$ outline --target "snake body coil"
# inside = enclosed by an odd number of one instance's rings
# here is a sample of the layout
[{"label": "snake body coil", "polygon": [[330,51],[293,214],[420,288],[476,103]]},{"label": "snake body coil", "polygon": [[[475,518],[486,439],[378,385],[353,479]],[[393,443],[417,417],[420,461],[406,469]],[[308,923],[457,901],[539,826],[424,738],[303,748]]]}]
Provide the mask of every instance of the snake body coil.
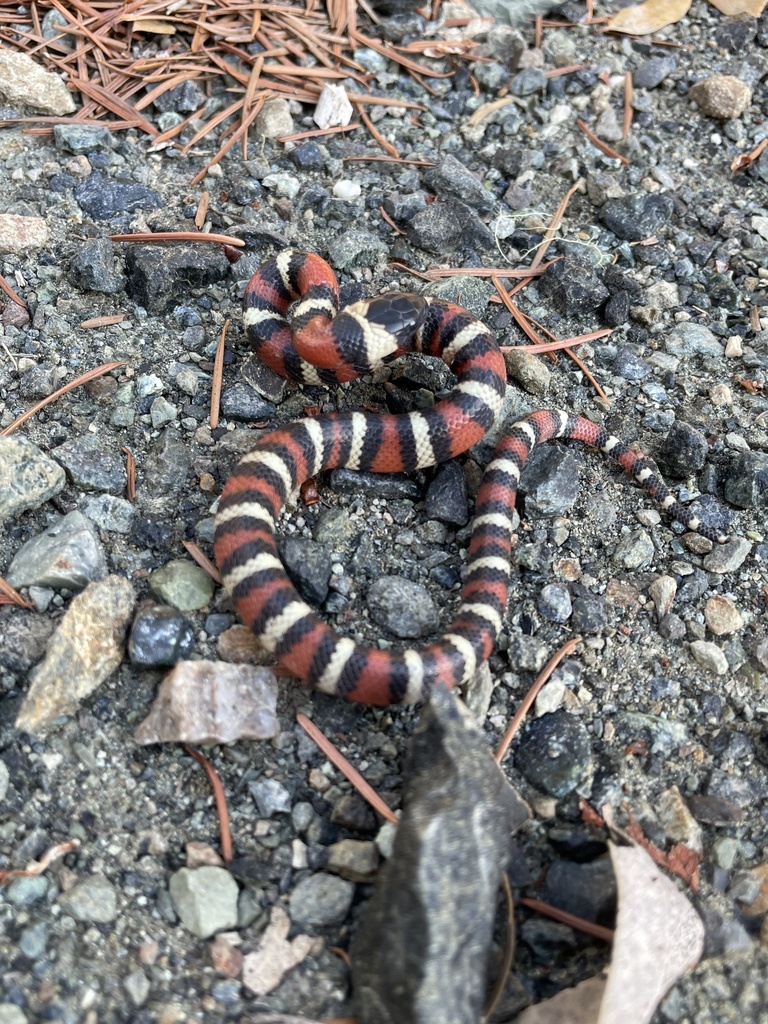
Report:
[{"label": "snake body coil", "polygon": [[[349,380],[412,349],[445,360],[458,379],[454,392],[434,407],[402,415],[344,412],[308,418],[268,433],[239,463],[223,490],[216,522],[215,556],[240,617],[284,666],[317,689],[363,703],[383,705],[421,701],[438,681],[452,687],[466,682],[491,654],[501,628],[507,601],[514,506],[520,474],[533,447],[554,437],[583,441],[609,455],[673,516],[688,528],[720,542],[725,537],[704,526],[673,498],[649,461],[593,422],[558,410],[534,412],[509,428],[498,444],[484,474],[477,497],[460,606],[455,620],[439,641],[419,649],[392,651],[364,647],[336,634],[297,594],[278,555],[274,529],[287,497],[308,478],[339,467],[376,472],[411,472],[451,459],[476,443],[490,427],[500,408],[506,385],[505,361],[490,331],[461,307],[408,293],[388,294],[338,310],[338,286],[331,268],[315,254],[288,251],[263,266],[250,281],[243,300],[248,338],[265,363],[278,372],[305,383],[333,383]],[[289,324],[286,318],[292,302],[299,300]]]}]

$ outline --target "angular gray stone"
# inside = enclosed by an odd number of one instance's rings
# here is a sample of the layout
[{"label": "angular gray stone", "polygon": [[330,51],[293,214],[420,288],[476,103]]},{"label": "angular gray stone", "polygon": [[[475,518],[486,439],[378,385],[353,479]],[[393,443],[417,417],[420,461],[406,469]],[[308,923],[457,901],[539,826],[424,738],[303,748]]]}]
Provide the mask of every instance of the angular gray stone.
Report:
[{"label": "angular gray stone", "polygon": [[195,869],[183,868],[171,875],[169,890],[173,905],[184,926],[200,938],[206,938],[217,932],[235,928],[237,924],[237,909],[238,887],[232,875],[222,867],[204,866]]},{"label": "angular gray stone", "polygon": [[82,589],[88,582],[101,579],[107,574],[107,566],[104,552],[93,523],[80,512],[75,510],[64,517],[44,532],[26,542],[16,553],[6,574],[6,579],[15,588],[32,585],[60,587],[76,590]]},{"label": "angular gray stone", "polygon": [[758,452],[744,452],[728,467],[724,489],[726,500],[740,508],[768,508],[768,455]]},{"label": "angular gray stone", "polygon": [[48,457],[32,443],[21,437],[0,437],[0,522],[27,510],[36,508],[60,492],[65,484],[65,476],[63,468]]},{"label": "angular gray stone", "polygon": [[510,834],[528,818],[528,808],[506,781],[481,735],[453,695],[443,687],[437,687],[414,732],[403,798],[403,815],[394,840],[391,858],[382,870],[354,937],[351,952],[355,1006],[360,1024],[423,1024],[437,1022],[476,1024],[481,1019],[487,961],[490,948],[498,889],[509,853]]},{"label": "angular gray stone", "polygon": [[426,588],[403,577],[397,576],[382,576],[373,583],[367,595],[367,606],[374,621],[390,631],[400,638],[418,638],[438,627],[439,617],[433,600]]},{"label": "angular gray stone", "polygon": [[53,450],[52,455],[62,465],[75,486],[90,491],[98,491],[121,492],[126,486],[126,470],[120,458],[102,450],[99,439],[90,433],[67,442]]},{"label": "angular gray stone", "polygon": [[289,901],[290,917],[297,926],[314,928],[334,926],[341,924],[347,916],[354,893],[354,884],[334,875],[319,872],[302,880],[292,892]]},{"label": "angular gray stone", "polygon": [[117,915],[117,901],[114,886],[102,875],[96,874],[80,881],[67,893],[59,897],[59,903],[64,911],[79,921],[106,923],[113,921]]}]

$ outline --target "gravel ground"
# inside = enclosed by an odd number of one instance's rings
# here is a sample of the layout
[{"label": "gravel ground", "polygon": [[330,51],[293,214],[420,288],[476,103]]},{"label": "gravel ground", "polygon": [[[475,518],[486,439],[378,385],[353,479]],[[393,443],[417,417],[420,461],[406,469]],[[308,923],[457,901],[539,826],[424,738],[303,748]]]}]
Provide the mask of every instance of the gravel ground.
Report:
[{"label": "gravel ground", "polygon": [[[35,605],[34,611],[0,606],[0,866],[21,867],[58,842],[81,843],[40,877],[16,879],[0,895],[0,1024],[40,1020],[149,1022],[255,1020],[267,1009],[315,1018],[344,1014],[348,972],[331,947],[347,947],[376,869],[379,823],[294,723],[301,710],[325,731],[394,809],[400,804],[401,762],[418,709],[377,710],[343,704],[281,680],[275,739],[208,748],[228,795],[239,865],[236,884],[216,863],[217,823],[207,778],[180,746],[136,746],[133,738],[168,664],[182,657],[239,661],[249,657],[225,596],[191,568],[180,541],[195,540],[209,553],[216,496],[237,458],[265,428],[299,417],[305,407],[417,409],[451,387],[448,370],[413,360],[345,387],[296,389],[266,376],[247,354],[238,310],[245,283],[262,261],[289,245],[319,251],[338,270],[345,302],[379,291],[422,287],[389,260],[419,268],[525,265],[566,191],[580,178],[550,256],[565,256],[518,297],[522,308],[560,338],[614,326],[615,331],[578,352],[611,401],[601,401],[581,369],[566,358],[510,356],[509,417],[546,405],[594,417],[656,458],[677,496],[737,539],[715,551],[668,520],[602,456],[570,444],[546,446],[527,472],[509,612],[487,685],[470,697],[492,746],[546,659],[574,632],[584,640],[546,688],[506,763],[509,778],[535,810],[511,857],[511,880],[521,891],[609,924],[615,899],[601,836],[582,823],[578,800],[630,806],[650,839],[663,848],[680,841],[702,851],[700,891],[692,899],[707,925],[705,959],[662,1003],[656,1022],[768,1021],[767,668],[765,512],[768,496],[768,151],[739,177],[730,162],[764,138],[768,19],[729,20],[699,1],[661,45],[604,35],[587,26],[546,29],[541,51],[509,30],[493,29],[479,41],[489,59],[430,82],[431,95],[372,50],[355,55],[373,76],[370,87],[427,109],[373,107],[377,127],[404,157],[436,166],[349,161],[382,152],[362,131],[286,145],[265,137],[244,166],[234,150],[194,189],[188,182],[216,150],[208,138],[188,152],[149,152],[145,137],[59,128],[54,138],[0,131],[0,210],[45,222],[48,240],[4,242],[1,272],[30,305],[31,321],[6,302],[0,348],[0,427],[84,370],[114,359],[126,364],[36,414],[6,442],[0,569]],[[284,524],[286,562],[340,630],[377,645],[430,637],[456,606],[473,492],[491,447],[484,442],[455,465],[411,479],[322,481],[319,504],[291,506]],[[109,574],[129,582],[98,592],[90,628],[131,621],[133,600],[140,602],[129,650],[94,693],[38,737],[14,727],[31,673],[78,591]],[[598,971],[607,958],[603,948],[557,924],[519,912],[516,966],[496,1021],[511,1021],[523,1007]],[[126,231],[190,229],[202,188],[210,192],[209,224],[247,241],[243,257],[231,265],[215,246],[123,247],[107,236]],[[267,995],[245,985],[240,963],[280,921],[286,911],[298,965]],[[506,346],[525,340],[484,279],[463,278],[428,287],[481,315]],[[221,424],[208,427],[212,362],[221,328],[230,320]],[[266,134],[312,129],[310,110],[280,101],[260,123]],[[574,124],[579,117],[630,159],[626,167],[595,149]],[[634,123],[621,142],[624,74],[635,73]],[[403,15],[383,25],[389,40],[418,36],[421,19]],[[137,501],[125,501],[124,447],[137,459]],[[25,439],[35,445],[35,478],[13,476]],[[513,100],[473,125],[469,118],[504,86]],[[196,110],[198,97],[179,94],[157,123]],[[83,330],[83,320],[125,313],[120,323]],[[46,553],[21,547],[53,529]],[[547,78],[543,72],[578,62],[584,70]],[[343,850],[354,852],[354,868],[338,867]]]}]

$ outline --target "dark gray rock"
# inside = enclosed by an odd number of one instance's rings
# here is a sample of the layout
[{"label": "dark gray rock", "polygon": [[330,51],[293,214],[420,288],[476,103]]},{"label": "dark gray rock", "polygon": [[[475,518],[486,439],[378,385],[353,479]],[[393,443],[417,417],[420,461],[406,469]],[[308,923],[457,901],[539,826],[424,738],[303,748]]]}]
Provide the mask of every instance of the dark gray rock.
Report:
[{"label": "dark gray rock", "polygon": [[84,503],[83,508],[85,514],[104,531],[125,534],[129,534],[136,514],[136,506],[126,499],[106,493],[100,493],[89,496]]},{"label": "dark gray rock", "polygon": [[537,603],[538,609],[543,616],[551,621],[562,623],[567,621],[572,613],[572,603],[569,591],[566,587],[560,584],[548,584],[541,589]]},{"label": "dark gray rock", "polygon": [[167,428],[154,443],[147,456],[144,467],[144,486],[152,497],[159,497],[179,492],[186,480],[191,464],[191,457],[189,446],[180,440],[178,432],[173,428]]},{"label": "dark gray rock", "polygon": [[52,456],[62,465],[71,481],[75,486],[84,490],[110,492],[122,492],[126,485],[126,470],[120,458],[102,450],[99,439],[96,435],[89,433],[65,443],[52,451]]},{"label": "dark gray rock", "polygon": [[528,818],[527,808],[503,777],[480,734],[448,690],[437,687],[414,732],[403,793],[403,814],[393,843],[392,856],[382,870],[354,938],[351,951],[353,987],[359,1024],[476,1024],[482,1013],[485,974],[499,885],[509,851],[510,834]]},{"label": "dark gray rock", "polygon": [[10,606],[6,606],[0,609],[0,666],[16,674],[27,673],[44,655],[47,643],[56,625],[53,621],[34,612]]},{"label": "dark gray rock", "polygon": [[95,125],[57,124],[53,126],[54,142],[58,150],[78,155],[113,149],[116,144],[116,138],[108,127]]},{"label": "dark gray rock", "polygon": [[522,70],[512,78],[509,84],[509,90],[512,95],[521,97],[544,91],[547,88],[548,80],[546,73],[542,68],[529,67]]},{"label": "dark gray rock", "polygon": [[630,298],[628,293],[623,291],[618,291],[611,295],[606,304],[603,311],[603,318],[607,326],[614,327],[620,326],[626,322],[628,318],[630,309]]},{"label": "dark gray rock", "polygon": [[594,312],[608,299],[609,293],[599,276],[590,268],[570,257],[565,257],[549,266],[538,282],[538,288],[541,294],[550,299],[557,310],[565,316],[571,316]]},{"label": "dark gray rock", "polygon": [[706,436],[690,424],[677,420],[659,449],[658,458],[660,466],[665,473],[675,478],[686,478],[704,466],[709,448]]},{"label": "dark gray rock", "polygon": [[148,603],[141,606],[134,619],[128,643],[129,657],[134,664],[145,666],[172,666],[192,653],[196,640],[195,630],[191,622],[179,611],[173,607]]},{"label": "dark gray rock", "polygon": [[244,383],[237,383],[222,393],[221,400],[221,412],[228,418],[236,419],[244,421],[262,421],[271,418],[275,412],[274,405],[266,401],[250,386]]},{"label": "dark gray rock", "polygon": [[649,58],[641,64],[633,74],[633,83],[635,88],[650,89],[655,88],[677,69],[677,61],[673,56],[665,57],[657,56]]},{"label": "dark gray rock", "polygon": [[300,881],[291,894],[289,900],[290,917],[293,923],[302,928],[314,928],[338,925],[344,921],[349,910],[355,889],[354,884],[336,876],[324,873],[316,873]]},{"label": "dark gray rock", "polygon": [[385,242],[370,232],[359,230],[349,230],[337,237],[329,248],[330,263],[336,268],[341,270],[356,266],[369,266],[375,263],[379,259],[388,255],[389,249]]},{"label": "dark gray rock", "polygon": [[[629,381],[638,382],[644,379],[651,373],[651,366],[629,349],[623,347],[618,350],[612,368],[614,373]],[[611,301],[617,296],[613,296]]]},{"label": "dark gray rock", "polygon": [[604,597],[585,592],[575,597],[573,601],[573,611],[571,625],[575,632],[598,633],[604,629],[610,620],[607,602]]},{"label": "dark gray rock", "polygon": [[724,494],[727,501],[741,508],[768,508],[768,455],[758,452],[746,452],[741,454],[728,466],[724,483]]},{"label": "dark gray rock", "polygon": [[563,798],[587,781],[593,770],[590,736],[582,721],[564,710],[546,714],[530,723],[519,744],[516,759],[517,767],[534,787],[555,797]]},{"label": "dark gray rock", "polygon": [[611,862],[607,856],[587,863],[577,863],[560,859],[550,865],[542,891],[542,899],[554,906],[592,922],[608,926],[613,926],[616,903],[616,882]]},{"label": "dark gray rock", "polygon": [[108,294],[116,294],[123,289],[125,282],[123,274],[115,268],[115,255],[113,243],[108,237],[99,237],[85,242],[77,251],[70,262],[69,275],[74,284],[82,290],[100,292]]},{"label": "dark gray rock", "polygon": [[460,200],[481,213],[490,213],[497,204],[493,193],[486,189],[474,174],[461,162],[452,155],[448,153],[437,166],[425,175],[426,184],[442,198],[448,197]]},{"label": "dark gray rock", "polygon": [[536,963],[543,964],[550,964],[554,961],[558,961],[575,953],[578,947],[578,941],[572,928],[562,924],[539,917],[531,917],[524,921],[520,927],[519,934],[520,940],[528,946]]},{"label": "dark gray rock", "polygon": [[684,577],[677,593],[677,602],[678,606],[696,602],[709,588],[710,584],[709,575],[695,566],[693,572]]},{"label": "dark gray rock", "polygon": [[65,484],[65,475],[61,466],[46,455],[37,447],[22,437],[0,437],[0,524],[20,513],[37,507],[60,492]]},{"label": "dark gray rock", "polygon": [[743,54],[754,40],[757,33],[757,19],[748,13],[722,18],[714,31],[714,39],[719,48],[733,54]]},{"label": "dark gray rock", "polygon": [[406,498],[414,500],[418,500],[421,496],[422,490],[417,483],[404,475],[396,474],[379,474],[343,469],[333,470],[330,476],[330,482],[332,489],[343,493],[353,493],[390,499]]},{"label": "dark gray rock", "polygon": [[577,500],[580,488],[578,465],[573,455],[564,450],[551,447],[536,449],[530,458],[524,472],[523,485],[526,495],[526,501],[534,506],[540,513],[550,516],[565,514]]},{"label": "dark gray rock", "polygon": [[298,145],[288,154],[289,158],[294,165],[301,170],[307,171],[312,170],[321,170],[325,165],[325,158],[317,142],[311,139]]},{"label": "dark gray rock", "polygon": [[667,195],[642,193],[608,200],[600,210],[599,215],[603,223],[620,239],[630,241],[639,241],[659,232],[672,218],[674,207],[672,200]]},{"label": "dark gray rock", "polygon": [[411,243],[429,252],[440,254],[452,253],[468,249],[489,248],[494,244],[493,234],[483,223],[472,209],[464,203],[454,199],[444,199],[435,201],[413,218],[407,228],[407,236]]},{"label": "dark gray rock", "polygon": [[405,578],[398,576],[382,576],[373,583],[368,592],[366,603],[372,619],[378,624],[403,639],[419,638],[436,629],[439,623],[439,616],[433,600],[426,588]]},{"label": "dark gray rock", "polygon": [[495,294],[495,289],[491,283],[478,277],[467,277],[458,275],[435,283],[429,286],[427,294],[432,297],[456,304],[467,310],[478,319],[482,319],[488,310],[488,306],[491,296]]},{"label": "dark gray rock", "polygon": [[195,111],[203,105],[205,98],[199,84],[189,78],[184,82],[170,89],[155,97],[153,104],[156,109],[161,112],[167,112],[190,113]]},{"label": "dark gray rock", "polygon": [[290,579],[302,597],[314,605],[321,605],[328,595],[329,587],[332,571],[331,553],[328,547],[308,538],[291,536],[280,538],[278,545],[281,558]]},{"label": "dark gray rock", "polygon": [[466,481],[462,468],[457,462],[452,461],[440,465],[427,490],[425,508],[427,516],[452,525],[463,526],[468,522],[469,516]]},{"label": "dark gray rock", "polygon": [[701,911],[705,923],[704,957],[721,957],[745,953],[753,947],[753,941],[743,924],[735,917],[725,915],[714,907],[703,907]]},{"label": "dark gray rock", "polygon": [[[160,196],[154,191],[143,184],[115,179],[94,171],[81,183],[75,186],[74,195],[83,212],[95,220],[109,220],[117,215],[142,210],[162,209],[164,204]],[[165,252],[173,251],[165,248]]]},{"label": "dark gray rock", "polygon": [[220,247],[206,244],[178,243],[171,246],[156,244],[142,244],[129,247],[126,255],[127,293],[135,301],[151,313],[163,313],[189,298],[190,290],[205,287],[223,280],[229,273],[230,265]]},{"label": "dark gray rock", "polygon": [[377,831],[376,818],[370,806],[356,793],[344,794],[335,802],[331,815],[331,823],[355,832],[370,833]]}]

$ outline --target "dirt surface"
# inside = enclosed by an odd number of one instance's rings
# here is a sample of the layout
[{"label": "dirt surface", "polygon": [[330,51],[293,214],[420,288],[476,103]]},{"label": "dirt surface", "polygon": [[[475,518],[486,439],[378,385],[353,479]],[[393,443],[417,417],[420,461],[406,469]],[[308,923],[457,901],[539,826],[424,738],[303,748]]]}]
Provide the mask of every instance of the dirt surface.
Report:
[{"label": "dirt surface", "polygon": [[[383,153],[363,130],[295,145],[255,139],[245,166],[234,149],[197,188],[188,183],[216,149],[208,137],[182,157],[172,146],[157,152],[134,130],[75,154],[71,140],[0,130],[0,210],[46,221],[48,241],[2,256],[0,270],[31,309],[31,321],[14,321],[6,303],[0,349],[0,425],[6,426],[38,399],[93,366],[116,359],[126,365],[51,404],[14,433],[84,473],[45,503],[0,522],[0,572],[5,575],[21,546],[76,509],[94,520],[107,571],[129,580],[139,602],[150,598],[151,573],[186,555],[180,541],[195,540],[210,554],[215,500],[237,458],[265,429],[301,416],[305,407],[408,410],[450,388],[450,373],[414,360],[348,386],[286,390],[271,406],[246,347],[238,306],[247,280],[262,262],[288,246],[317,251],[335,265],[345,301],[391,289],[420,290],[424,284],[388,262],[396,258],[415,268],[527,265],[565,192],[580,179],[548,257],[567,258],[516,297],[522,309],[560,338],[613,327],[614,333],[577,350],[609,401],[598,397],[584,370],[568,359],[514,363],[507,414],[554,406],[594,418],[659,461],[675,495],[708,522],[747,542],[731,560],[680,530],[604,456],[572,444],[547,446],[526,484],[507,621],[490,666],[494,688],[482,711],[487,742],[494,747],[544,661],[574,633],[584,638],[537,709],[555,732],[524,730],[506,761],[508,777],[535,809],[511,860],[513,886],[564,907],[579,890],[579,913],[610,925],[611,908],[601,835],[583,823],[578,800],[631,807],[649,839],[666,851],[677,841],[701,848],[700,889],[690,896],[707,925],[705,958],[658,1009],[656,1022],[768,1021],[765,881],[768,804],[765,482],[768,462],[768,163],[734,176],[730,162],[765,137],[766,18],[733,24],[699,0],[688,17],[659,36],[671,46],[602,35],[593,25],[548,28],[538,52],[526,27],[524,69],[508,67],[515,40],[496,28],[478,39],[491,59],[430,82],[431,94],[372,51],[358,56],[373,75],[368,89],[422,104],[424,109],[376,108],[377,127],[405,158],[437,165],[344,161]],[[290,910],[294,934],[313,936],[302,961],[263,997],[214,966],[210,942],[181,924],[171,880],[190,860],[190,841],[219,848],[216,815],[206,775],[179,746],[138,747],[131,738],[166,670],[123,662],[79,708],[38,737],[14,728],[30,674],[78,588],[38,584],[33,611],[0,606],[0,867],[21,867],[58,842],[81,844],[37,879],[18,880],[0,894],[0,1024],[42,1020],[117,1022],[258,1020],[267,1009],[319,1019],[345,1014],[349,973],[331,947],[346,948],[370,887],[357,882],[341,919],[325,926],[301,921],[290,893],[327,867],[330,847],[346,837],[370,842],[380,823],[346,813],[350,787],[294,724],[298,710],[312,718],[395,809],[400,802],[401,762],[419,710],[354,707],[280,680],[278,738],[208,748],[227,793],[237,853],[246,859],[234,922],[243,953],[255,951],[276,904]],[[365,480],[350,494],[321,483],[319,505],[291,505],[284,530],[333,566],[324,608],[338,629],[374,645],[401,643],[377,623],[367,598],[372,583],[393,574],[426,587],[445,627],[456,608],[468,529],[449,514],[429,470],[389,495]],[[523,1007],[593,974],[607,962],[604,946],[519,910],[516,966],[496,1021],[511,1021]],[[209,227],[246,240],[243,258],[223,265],[216,246],[170,249],[87,248],[112,233],[190,229],[203,189],[210,194]],[[216,660],[231,651],[232,607],[221,590],[186,613],[190,657]],[[526,341],[485,280],[462,278],[438,289],[470,306],[511,347]],[[720,119],[705,115],[689,90],[712,75],[731,75],[752,90],[747,108]],[[208,425],[213,354],[226,320],[225,412],[217,430]],[[569,782],[553,780],[544,750],[565,717],[581,729],[566,758]],[[138,465],[135,508],[87,505],[97,495],[125,496],[119,465],[127,447]],[[649,88],[636,86],[632,130],[621,141],[625,73],[643,68]],[[481,445],[459,461],[471,499],[490,449]],[[580,117],[629,159],[626,166],[597,150],[575,124]],[[471,125],[470,116],[508,87],[513,101]],[[387,30],[398,39],[419,35],[420,19],[404,15]],[[62,454],[59,446],[95,437],[97,456]],[[677,587],[666,618],[654,604],[668,577]],[[291,103],[294,131],[314,128],[310,109]],[[122,322],[83,330],[83,320],[126,313]],[[542,80],[537,74],[573,64],[584,69]]]}]

